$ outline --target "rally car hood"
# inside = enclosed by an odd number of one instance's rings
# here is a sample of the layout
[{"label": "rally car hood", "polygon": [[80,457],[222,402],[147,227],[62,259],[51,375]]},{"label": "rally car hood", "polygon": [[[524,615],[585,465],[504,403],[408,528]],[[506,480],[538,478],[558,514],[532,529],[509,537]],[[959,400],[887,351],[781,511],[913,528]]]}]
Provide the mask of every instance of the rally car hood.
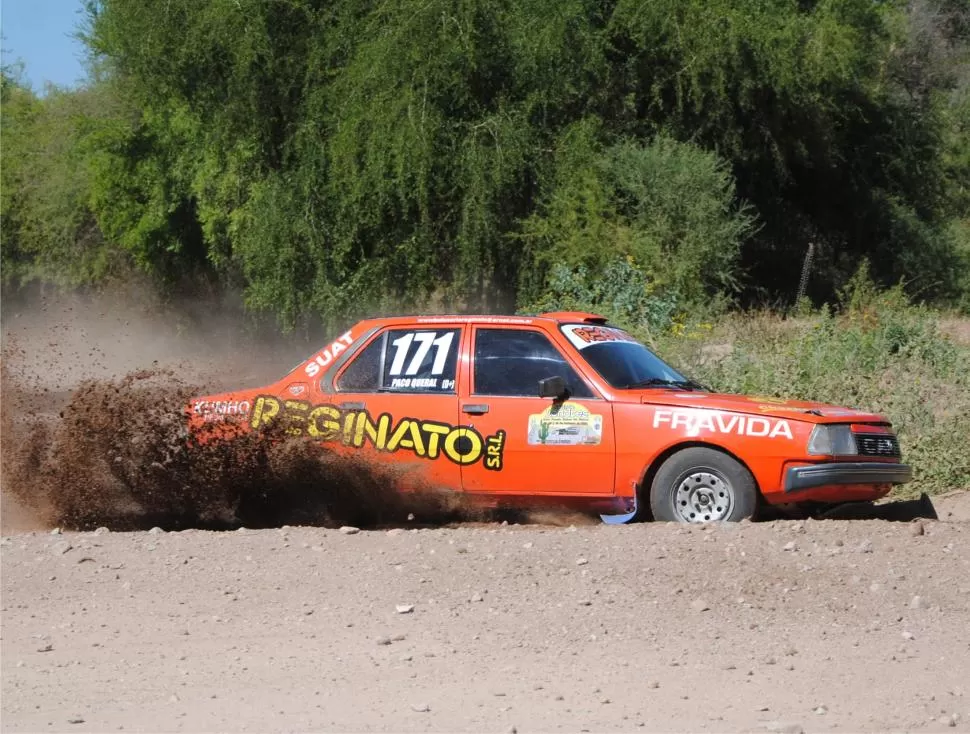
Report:
[{"label": "rally car hood", "polygon": [[771,417],[792,419],[815,423],[842,423],[849,422],[890,424],[889,419],[880,414],[817,402],[790,400],[767,397],[712,393],[696,391],[658,390],[654,389],[640,392],[638,398],[641,403],[676,407],[727,411]]}]

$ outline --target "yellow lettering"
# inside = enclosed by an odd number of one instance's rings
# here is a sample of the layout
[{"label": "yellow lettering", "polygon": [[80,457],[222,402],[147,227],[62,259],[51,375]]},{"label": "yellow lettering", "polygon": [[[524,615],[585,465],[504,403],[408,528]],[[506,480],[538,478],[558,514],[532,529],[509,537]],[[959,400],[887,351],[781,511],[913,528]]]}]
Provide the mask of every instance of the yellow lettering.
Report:
[{"label": "yellow lettering", "polygon": [[401,448],[413,450],[418,456],[424,457],[426,453],[424,442],[421,432],[420,426],[417,421],[405,418],[399,423],[387,444],[388,451],[395,451]]},{"label": "yellow lettering", "polygon": [[340,413],[336,408],[330,405],[319,405],[311,411],[307,417],[307,432],[312,437],[324,441],[330,441],[335,439],[340,429],[340,422],[339,424]]},{"label": "yellow lettering", "polygon": [[423,430],[428,434],[427,455],[429,459],[437,459],[440,453],[440,437],[446,435],[452,430],[450,425],[426,422],[422,426]]},{"label": "yellow lettering", "polygon": [[[445,437],[443,449],[447,457],[460,465],[472,464],[481,457],[483,445],[480,435],[472,429],[463,427],[454,429]],[[465,439],[465,445],[464,450],[459,450],[458,443],[461,439]]]},{"label": "yellow lettering", "polygon": [[370,440],[371,444],[378,449],[383,449],[387,442],[387,436],[390,426],[391,417],[387,414],[380,415],[376,424],[372,421],[366,412],[357,413],[356,427],[353,444],[355,448],[360,448],[364,445],[365,437]]},{"label": "yellow lettering", "polygon": [[352,445],[352,439],[355,417],[355,413],[349,412],[343,416],[343,435],[342,440],[345,445]]},{"label": "yellow lettering", "polygon": [[256,398],[255,403],[250,420],[250,424],[253,429],[257,429],[269,425],[279,413],[281,406],[279,400],[271,396],[261,396]]},{"label": "yellow lettering", "polygon": [[501,471],[503,467],[503,452],[506,435],[504,430],[500,430],[494,435],[487,437],[486,442],[486,458],[484,464],[486,469],[497,471]]}]

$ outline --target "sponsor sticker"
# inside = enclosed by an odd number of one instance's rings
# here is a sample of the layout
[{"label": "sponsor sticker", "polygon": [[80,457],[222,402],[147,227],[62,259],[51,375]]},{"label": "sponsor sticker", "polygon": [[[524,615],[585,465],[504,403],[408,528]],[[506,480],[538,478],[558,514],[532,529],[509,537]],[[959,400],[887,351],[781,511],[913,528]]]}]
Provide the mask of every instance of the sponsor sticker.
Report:
[{"label": "sponsor sticker", "polygon": [[429,324],[473,323],[494,324],[532,324],[534,319],[526,317],[493,317],[443,316],[441,317],[420,317],[415,319],[416,323]]},{"label": "sponsor sticker", "polygon": [[308,377],[314,377],[333,363],[352,343],[351,331],[347,331],[331,344],[319,352],[305,367],[305,372]]},{"label": "sponsor sticker", "polygon": [[667,427],[675,430],[684,429],[687,436],[699,436],[702,432],[755,437],[779,438],[794,439],[789,421],[782,419],[774,419],[758,416],[719,413],[705,410],[676,410],[658,409],[654,412],[653,428]]},{"label": "sponsor sticker", "polygon": [[205,422],[216,422],[230,420],[248,416],[251,409],[251,402],[247,400],[230,400],[220,401],[198,400],[193,402],[192,409],[195,415],[202,416]]},{"label": "sponsor sticker", "polygon": [[592,414],[589,409],[578,403],[569,401],[559,404],[553,404],[540,413],[528,416],[528,445],[599,445],[602,438],[603,419],[601,415]]},{"label": "sponsor sticker", "polygon": [[324,442],[338,442],[349,447],[361,449],[369,445],[379,451],[391,453],[408,452],[422,459],[435,460],[443,457],[463,467],[481,461],[485,469],[496,471],[502,470],[506,433],[501,429],[494,435],[485,437],[472,427],[406,417],[395,420],[388,412],[374,417],[366,410],[345,410],[331,404],[312,404],[308,401],[281,399],[270,394],[255,397],[249,423],[250,427],[256,430],[279,426],[288,435],[303,436]]},{"label": "sponsor sticker", "polygon": [[563,332],[574,346],[580,350],[587,348],[598,343],[611,342],[636,342],[633,338],[622,330],[614,327],[572,324],[562,327]]}]

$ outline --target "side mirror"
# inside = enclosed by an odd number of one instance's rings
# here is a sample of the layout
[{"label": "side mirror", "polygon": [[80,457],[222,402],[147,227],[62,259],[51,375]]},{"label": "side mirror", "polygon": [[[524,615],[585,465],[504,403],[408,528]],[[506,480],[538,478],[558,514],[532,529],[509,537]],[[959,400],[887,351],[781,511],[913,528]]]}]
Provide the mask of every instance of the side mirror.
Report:
[{"label": "side mirror", "polygon": [[538,387],[538,395],[540,398],[565,399],[568,395],[568,391],[563,377],[559,376],[553,376],[539,380]]}]

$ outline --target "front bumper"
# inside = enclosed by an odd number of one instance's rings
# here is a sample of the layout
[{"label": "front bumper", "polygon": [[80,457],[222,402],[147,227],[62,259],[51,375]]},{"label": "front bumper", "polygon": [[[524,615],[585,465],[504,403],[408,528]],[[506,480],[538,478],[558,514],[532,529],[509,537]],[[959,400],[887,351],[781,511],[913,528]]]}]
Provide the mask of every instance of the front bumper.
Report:
[{"label": "front bumper", "polygon": [[835,462],[830,463],[791,467],[785,472],[784,493],[796,492],[821,487],[836,485],[867,485],[902,484],[912,480],[912,467],[903,464],[876,462]]}]

